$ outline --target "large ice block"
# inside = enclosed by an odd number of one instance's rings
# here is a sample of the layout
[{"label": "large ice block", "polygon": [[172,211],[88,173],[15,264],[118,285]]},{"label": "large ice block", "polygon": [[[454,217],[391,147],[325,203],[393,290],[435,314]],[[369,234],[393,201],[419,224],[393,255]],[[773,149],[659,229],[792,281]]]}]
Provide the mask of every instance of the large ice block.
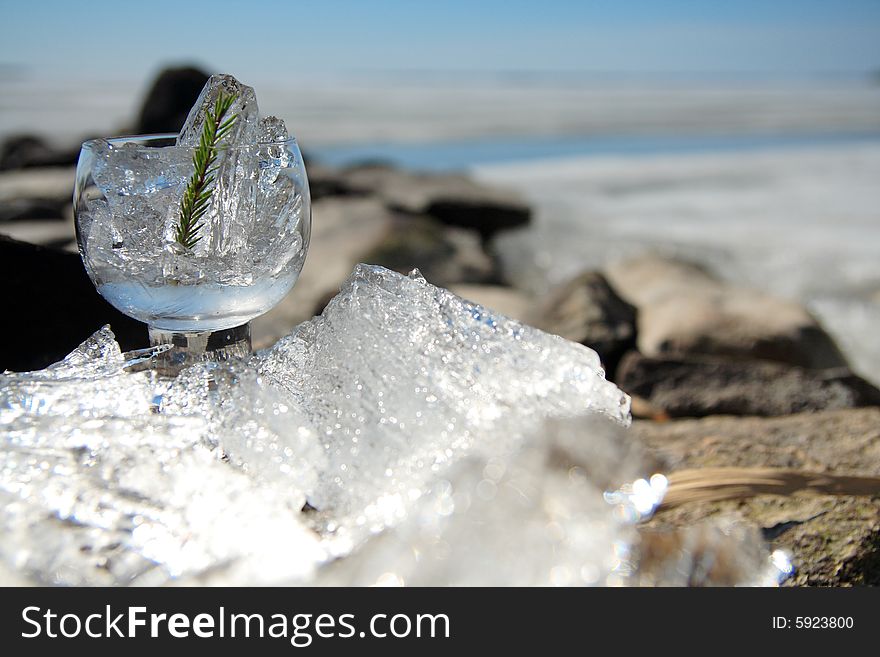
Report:
[{"label": "large ice block", "polygon": [[637,472],[642,463],[632,460],[617,463],[610,457],[627,455],[629,446],[620,426],[605,419],[584,417],[546,422],[537,430],[526,433],[519,449],[507,455],[468,455],[442,475],[426,482],[422,493],[405,521],[369,542],[349,558],[332,563],[319,577],[321,584],[447,586],[525,586],[624,585],[631,567],[628,549],[636,539],[635,528],[603,502],[603,480],[629,469]]},{"label": "large ice block", "polygon": [[258,365],[267,378],[286,390],[318,431],[328,453],[329,464],[310,503],[328,516],[328,523],[343,541],[359,542],[366,536],[400,520],[431,478],[437,477],[452,463],[470,453],[504,455],[524,436],[548,418],[601,414],[625,424],[629,422],[629,398],[604,378],[597,355],[591,350],[494,313],[428,283],[417,271],[407,277],[380,267],[359,265],[321,316],[303,324],[264,355]]},{"label": "large ice block", "polygon": [[[71,417],[77,422],[88,422],[90,418],[105,415],[120,417],[137,417],[149,414],[153,388],[146,372],[128,374],[123,369],[126,361],[109,327],[103,327],[63,360],[40,371],[24,373],[0,373],[0,422],[6,431],[19,419],[36,422],[45,415]],[[116,390],[127,390],[129,395],[118,395]]]},{"label": "large ice block", "polygon": [[[379,584],[618,584],[632,581],[636,517],[620,512],[627,495],[608,505],[602,492],[652,474],[625,435],[629,399],[604,377],[594,352],[491,312],[432,285],[416,273],[407,276],[361,264],[321,316],[303,324],[274,347],[244,362],[195,365],[170,382],[145,369],[146,354],[122,354],[108,328],[102,329],[60,363],[36,373],[0,374],[0,583],[13,572],[26,583],[65,584],[262,583]],[[741,580],[747,582],[765,558],[757,539],[734,545],[720,535],[707,544],[706,559],[717,547],[743,554]],[[680,571],[678,553],[642,578],[646,581],[679,583],[662,573]]]},{"label": "large ice block", "polygon": [[302,507],[308,494],[314,494],[318,473],[326,468],[326,456],[314,429],[298,407],[291,405],[283,391],[267,384],[253,367],[238,363],[225,364],[203,363],[189,368],[180,374],[162,396],[160,410],[162,414],[201,418],[208,427],[209,445],[220,449],[224,456],[260,482],[268,482],[292,497],[292,504],[298,509]]}]

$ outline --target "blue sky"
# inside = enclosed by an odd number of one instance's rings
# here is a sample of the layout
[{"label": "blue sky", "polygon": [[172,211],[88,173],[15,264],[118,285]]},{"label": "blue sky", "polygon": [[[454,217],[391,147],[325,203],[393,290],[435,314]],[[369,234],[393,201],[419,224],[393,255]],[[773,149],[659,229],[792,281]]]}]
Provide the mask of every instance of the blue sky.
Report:
[{"label": "blue sky", "polygon": [[23,71],[33,79],[73,78],[96,79],[142,78],[168,62],[194,61],[214,70],[231,70],[244,79],[294,80],[305,73],[371,70],[504,71],[566,71],[668,74],[703,73],[806,75],[837,73],[861,73],[880,69],[880,0],[739,0],[735,2],[674,0],[588,1],[535,0],[531,2],[484,0],[434,2],[315,0],[271,3],[245,0],[198,3],[181,0],[66,2],[0,0],[0,71]]}]

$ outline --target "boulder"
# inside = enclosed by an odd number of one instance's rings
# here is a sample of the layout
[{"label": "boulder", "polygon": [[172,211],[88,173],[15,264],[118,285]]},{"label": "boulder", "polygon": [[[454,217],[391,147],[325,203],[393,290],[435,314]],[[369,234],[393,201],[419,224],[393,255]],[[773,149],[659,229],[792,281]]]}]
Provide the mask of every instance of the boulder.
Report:
[{"label": "boulder", "polygon": [[407,213],[420,215],[427,214],[446,224],[476,230],[485,241],[497,232],[526,225],[531,219],[531,210],[516,192],[486,186],[476,182],[465,175],[445,173],[418,173],[401,170],[382,164],[368,164],[345,169],[343,173],[348,186],[363,193],[379,195],[391,208]]},{"label": "boulder", "polygon": [[602,274],[595,272],[585,272],[555,289],[530,312],[528,322],[543,330],[585,345],[596,351],[608,372],[614,372],[621,356],[635,345],[636,312],[634,307],[619,297]]},{"label": "boulder", "polygon": [[141,106],[135,130],[138,134],[178,133],[208,78],[208,74],[198,68],[190,67],[164,69],[154,81]]},{"label": "boulder", "polygon": [[720,281],[698,266],[650,255],[614,264],[606,270],[609,281],[621,296],[638,308],[638,349],[647,356],[654,357],[699,355],[768,360],[816,369],[847,367],[846,360],[834,342],[804,307],[797,303],[777,298],[759,291],[730,285]]},{"label": "boulder", "polygon": [[31,199],[14,199],[0,203],[0,223],[13,221],[46,220],[64,219],[66,207],[70,204],[70,199],[43,199],[39,198]]},{"label": "boulder", "polygon": [[86,273],[79,255],[13,240],[0,235],[0,275],[5,284],[4,336],[0,342],[0,370],[27,371],[41,368],[61,359],[103,325],[110,324],[123,350],[142,348],[148,345],[147,326],[122,314],[100,297]]},{"label": "boulder", "polygon": [[652,358],[631,350],[623,357],[617,370],[615,381],[628,393],[646,401],[651,407],[671,417],[699,417],[716,414],[774,416],[809,411],[880,405],[880,390],[844,368],[833,370],[814,370],[766,361],[750,361],[744,362],[714,358]]},{"label": "boulder", "polygon": [[361,197],[369,195],[363,188],[353,186],[344,174],[338,169],[311,162],[306,163],[308,176],[310,195],[312,201],[328,197]]},{"label": "boulder", "polygon": [[69,166],[77,162],[79,148],[57,148],[52,146],[42,138],[34,135],[15,135],[5,139],[0,147],[0,171],[7,170],[13,170],[36,167],[50,167]]},{"label": "boulder", "polygon": [[[880,408],[811,412],[779,418],[744,418],[716,417],[697,420],[681,420],[663,423],[636,421],[629,431],[654,455],[668,464],[667,472],[704,467],[775,467],[841,475],[880,476]],[[689,528],[705,520],[728,518],[758,526],[772,549],[783,549],[791,555],[796,572],[785,584],[799,586],[880,585],[880,571],[877,567],[880,535],[880,505],[870,498],[852,496],[762,495],[749,499],[736,501],[688,503],[659,513],[645,526],[644,530],[665,533]]]},{"label": "boulder", "polygon": [[397,214],[384,240],[364,256],[364,261],[404,273],[416,268],[433,284],[445,287],[458,283],[494,283],[500,278],[492,259],[484,252],[478,235],[472,231],[446,226],[429,217]]}]

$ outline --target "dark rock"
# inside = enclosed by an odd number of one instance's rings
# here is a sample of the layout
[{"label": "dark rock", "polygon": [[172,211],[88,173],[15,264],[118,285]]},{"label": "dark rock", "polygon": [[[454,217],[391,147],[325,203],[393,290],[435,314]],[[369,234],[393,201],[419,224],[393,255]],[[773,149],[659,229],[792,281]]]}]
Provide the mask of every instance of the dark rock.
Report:
[{"label": "dark rock", "polygon": [[475,229],[483,240],[487,240],[498,232],[527,225],[530,221],[531,211],[527,205],[509,200],[501,200],[475,195],[471,197],[463,196],[437,196],[426,206],[425,213],[449,225]]},{"label": "dark rock", "polygon": [[63,219],[65,215],[65,207],[70,204],[70,199],[47,199],[37,198],[35,199],[17,199],[0,202],[0,222],[40,219]]},{"label": "dark rock", "polygon": [[653,407],[672,417],[700,417],[712,414],[774,416],[809,411],[880,405],[880,390],[846,369],[818,371],[765,361],[742,362],[719,359],[650,358],[636,352],[630,352],[621,359],[615,380],[625,392],[644,399]]},{"label": "dark rock", "polygon": [[498,278],[492,259],[483,251],[478,236],[470,231],[446,226],[429,217],[419,216],[397,215],[383,242],[364,256],[365,261],[405,273],[417,267],[430,283],[446,287],[458,283],[495,283]]},{"label": "dark rock", "polygon": [[717,356],[769,360],[810,368],[838,368],[847,366],[846,360],[834,342],[804,307],[797,303],[777,298],[755,290],[729,285],[714,278],[703,269],[691,264],[651,255],[615,264],[607,270],[608,279],[617,291],[638,309],[638,348],[643,354],[653,357],[678,356]]},{"label": "dark rock", "polygon": [[52,147],[42,138],[32,135],[16,135],[6,139],[0,147],[0,170],[11,170],[35,167],[45,167],[68,166],[76,163],[78,157],[79,149],[61,149]]},{"label": "dark rock", "polygon": [[73,252],[77,252],[74,222],[72,216],[68,219],[59,221],[58,219],[11,222],[0,224],[0,234],[14,240],[36,245],[61,248]]},{"label": "dark rock", "polygon": [[189,112],[209,77],[207,73],[193,67],[164,69],[155,80],[142,105],[136,127],[136,133],[141,134],[178,133],[184,123]]},{"label": "dark rock", "polygon": [[[667,472],[701,467],[776,467],[842,475],[880,476],[880,409],[856,409],[809,413],[777,418],[744,418],[718,417],[660,423],[637,420],[629,430],[658,460],[668,463]],[[786,585],[804,586],[880,585],[880,506],[875,499],[851,496],[761,496],[739,501],[689,503],[657,514],[647,525],[646,529],[666,532],[685,529],[708,519],[733,518],[759,527],[772,548],[790,552],[796,571]]]},{"label": "dark rock", "polygon": [[353,186],[343,173],[336,169],[323,166],[319,164],[307,164],[308,177],[310,194],[312,201],[330,197],[362,197],[368,195],[365,189]]},{"label": "dark rock", "polygon": [[104,324],[110,324],[123,350],[142,348],[148,345],[146,326],[118,312],[98,294],[86,273],[79,255],[16,241],[0,235],[0,274],[5,285],[3,337],[0,341],[0,370],[24,371],[42,368],[61,359]]},{"label": "dark rock", "polygon": [[462,174],[436,173],[429,174],[404,171],[381,163],[345,168],[343,174],[350,188],[378,196],[392,209],[416,215],[430,215],[444,224],[476,230],[484,241],[500,231],[518,227],[528,224],[531,216],[531,209],[515,192],[482,185]]},{"label": "dark rock", "polygon": [[635,347],[635,336],[636,312],[634,307],[619,297],[602,275],[596,272],[586,272],[555,289],[530,314],[528,322],[545,331],[559,335],[569,340],[583,344],[596,351],[608,372],[614,372],[622,354]]}]

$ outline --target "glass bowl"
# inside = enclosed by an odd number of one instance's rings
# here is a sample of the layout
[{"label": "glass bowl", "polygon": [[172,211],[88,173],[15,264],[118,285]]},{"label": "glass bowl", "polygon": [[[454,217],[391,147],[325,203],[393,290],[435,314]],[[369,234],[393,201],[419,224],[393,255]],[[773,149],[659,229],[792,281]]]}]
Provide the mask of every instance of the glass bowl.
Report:
[{"label": "glass bowl", "polygon": [[292,289],[303,266],[310,238],[310,199],[305,167],[295,139],[235,146],[220,149],[210,203],[198,231],[198,241],[188,249],[175,240],[175,227],[179,221],[181,199],[194,170],[193,147],[174,145],[175,135],[148,135],[86,141],[82,146],[77,168],[74,201],[77,242],[85,266],[98,292],[117,309],[161,332],[200,333],[239,327],[272,308]]}]

